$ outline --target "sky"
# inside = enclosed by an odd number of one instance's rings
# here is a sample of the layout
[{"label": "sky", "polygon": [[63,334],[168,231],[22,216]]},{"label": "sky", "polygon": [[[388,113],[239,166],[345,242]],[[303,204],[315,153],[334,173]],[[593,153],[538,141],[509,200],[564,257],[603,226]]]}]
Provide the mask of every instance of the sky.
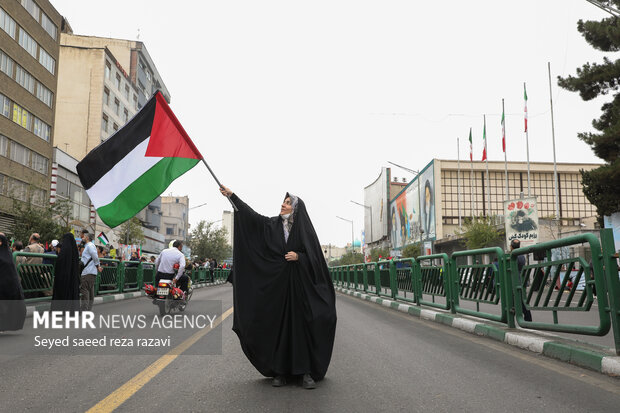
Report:
[{"label": "sky", "polygon": [[[357,239],[362,228],[364,208],[349,201],[363,202],[363,188],[374,181],[388,161],[419,170],[433,159],[457,159],[457,137],[460,141],[460,160],[469,159],[468,132],[473,127],[474,159],[481,160],[483,113],[487,118],[488,159],[503,160],[501,141],[501,100],[505,99],[508,161],[526,161],[523,127],[523,82],[527,83],[531,161],[553,161],[548,63],[551,67],[557,162],[602,162],[576,134],[593,130],[591,122],[600,116],[600,107],[610,96],[584,103],[578,94],[558,88],[556,78],[570,74],[587,62],[601,62],[605,56],[618,58],[591,48],[576,30],[577,20],[599,20],[608,14],[584,0],[522,0],[518,2],[487,0],[426,2],[405,0],[219,1],[108,0],[104,1],[50,0],[57,10],[69,20],[75,34],[130,39],[139,38],[145,45],[171,95],[171,107],[219,179],[259,214],[277,216],[286,191],[303,198],[321,243],[342,246],[351,241],[351,225],[335,216],[352,219]],[[200,220],[221,221],[222,211],[231,209],[204,165],[200,164],[172,184],[164,193],[190,196],[190,225],[195,226]],[[392,176],[412,178],[411,174],[393,167]]]}]

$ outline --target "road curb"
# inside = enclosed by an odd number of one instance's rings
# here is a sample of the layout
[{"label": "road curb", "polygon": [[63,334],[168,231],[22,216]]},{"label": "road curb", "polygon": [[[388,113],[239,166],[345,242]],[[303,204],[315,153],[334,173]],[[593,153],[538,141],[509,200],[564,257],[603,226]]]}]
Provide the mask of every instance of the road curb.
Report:
[{"label": "road curb", "polygon": [[[146,296],[145,291],[141,290],[139,291],[102,295],[101,295],[94,298],[94,305],[136,298]],[[32,317],[35,311],[46,311],[50,309],[50,301],[46,301],[26,306],[27,312],[26,317]],[[193,288],[197,289],[200,288],[225,284],[227,281],[219,281],[212,283],[199,283],[193,284]]]},{"label": "road curb", "polygon": [[611,355],[602,351],[597,351],[584,344],[578,343],[573,344],[559,337],[549,335],[541,336],[529,331],[524,331],[498,326],[482,321],[473,320],[457,315],[449,314],[413,305],[350,290],[339,287],[334,288],[338,292],[368,301],[420,318],[456,328],[469,333],[485,337],[511,345],[529,351],[612,376],[620,376],[620,357]]}]

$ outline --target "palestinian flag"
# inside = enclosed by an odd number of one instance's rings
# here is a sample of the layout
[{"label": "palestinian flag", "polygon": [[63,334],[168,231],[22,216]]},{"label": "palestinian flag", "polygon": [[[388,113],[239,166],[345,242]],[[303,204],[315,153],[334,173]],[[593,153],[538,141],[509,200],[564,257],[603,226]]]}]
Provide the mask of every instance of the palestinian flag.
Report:
[{"label": "palestinian flag", "polygon": [[109,241],[107,237],[104,232],[101,232],[98,236],[98,240],[104,245],[108,245],[109,243]]},{"label": "palestinian flag", "polygon": [[192,168],[203,158],[169,107],[161,93],[157,92],[133,118],[121,129],[86,155],[84,159],[77,165],[77,171],[81,182],[103,222],[112,228],[128,220],[161,194],[177,178]]}]

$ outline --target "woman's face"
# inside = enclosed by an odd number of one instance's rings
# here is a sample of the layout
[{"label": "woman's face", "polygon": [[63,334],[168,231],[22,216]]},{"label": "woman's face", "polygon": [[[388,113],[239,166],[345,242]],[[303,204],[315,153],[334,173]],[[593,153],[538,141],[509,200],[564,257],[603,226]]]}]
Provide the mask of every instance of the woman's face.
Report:
[{"label": "woman's face", "polygon": [[284,201],[281,206],[281,210],[280,215],[282,215],[289,214],[293,212],[293,208],[292,206],[290,197],[287,197]]}]

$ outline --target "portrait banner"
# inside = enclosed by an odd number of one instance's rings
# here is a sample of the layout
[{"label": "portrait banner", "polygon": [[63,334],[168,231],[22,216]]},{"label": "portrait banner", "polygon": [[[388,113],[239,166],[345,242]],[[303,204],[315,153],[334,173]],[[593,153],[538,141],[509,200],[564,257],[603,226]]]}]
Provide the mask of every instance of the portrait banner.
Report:
[{"label": "portrait banner", "polygon": [[532,245],[538,242],[539,233],[538,210],[536,197],[528,197],[519,199],[510,200],[504,201],[504,209],[506,236],[507,245],[510,245],[511,241],[517,238],[521,243],[521,247]]}]

